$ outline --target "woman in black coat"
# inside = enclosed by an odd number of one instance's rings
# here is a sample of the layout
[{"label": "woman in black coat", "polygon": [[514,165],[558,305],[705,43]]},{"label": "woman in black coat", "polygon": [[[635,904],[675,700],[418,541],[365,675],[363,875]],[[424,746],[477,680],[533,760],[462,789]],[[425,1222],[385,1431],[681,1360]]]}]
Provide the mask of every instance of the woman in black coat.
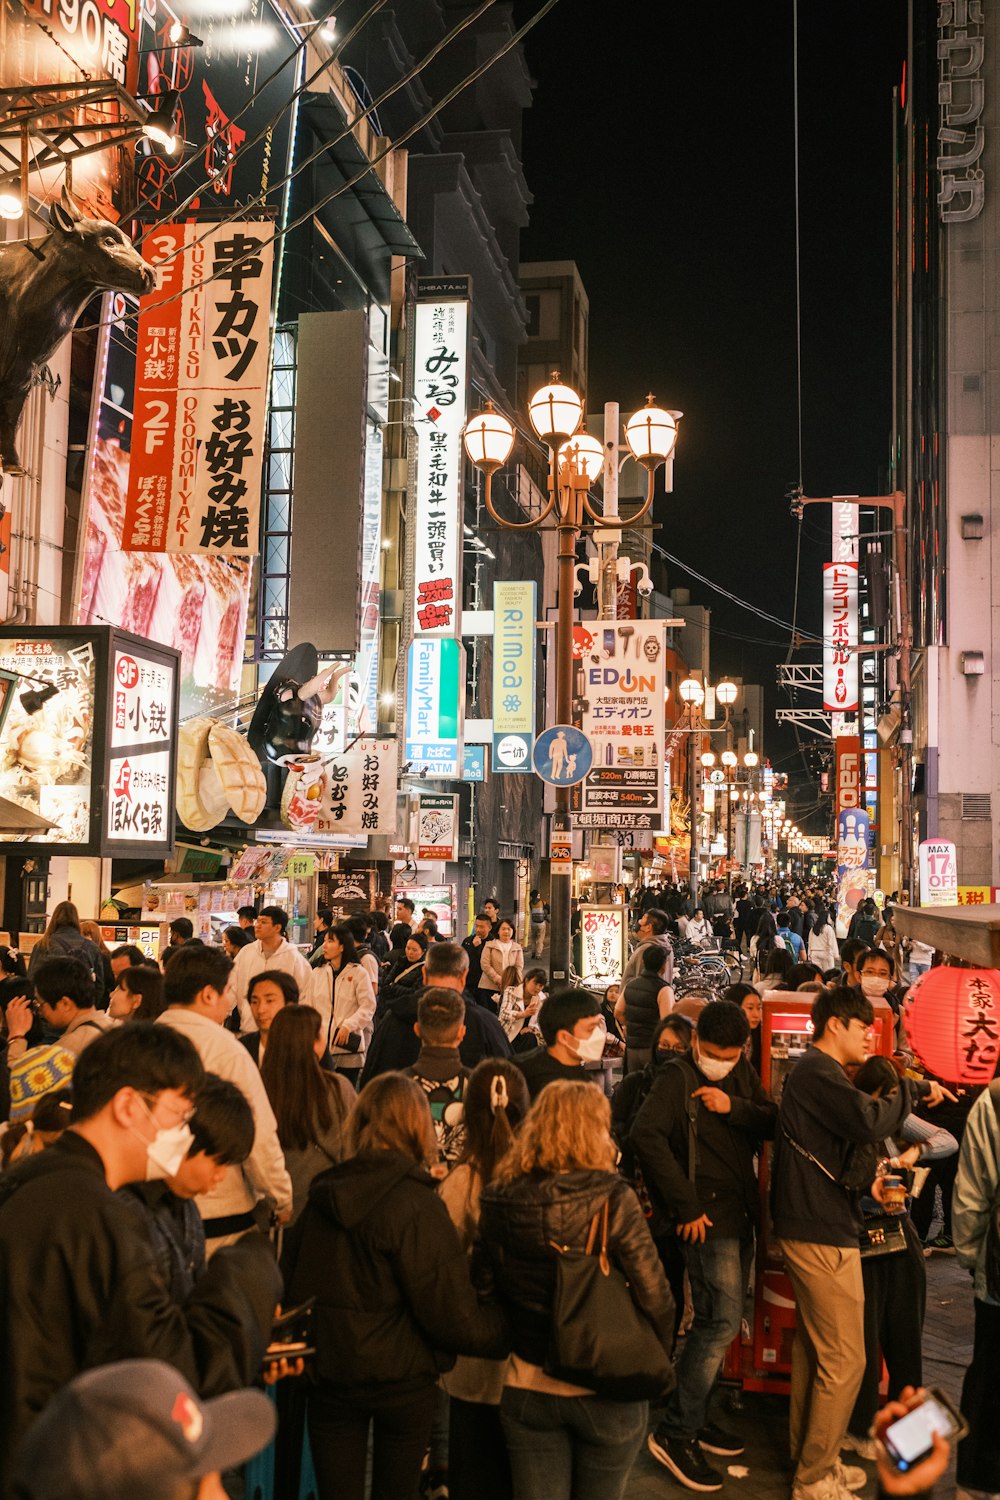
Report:
[{"label": "woman in black coat", "polygon": [[314,1384],[307,1396],[307,1419],[320,1500],[363,1500],[370,1427],[374,1426],[371,1500],[416,1500],[423,1457],[429,1441],[439,1374],[451,1368],[457,1354],[503,1358],[508,1348],[503,1314],[496,1306],[481,1306],[470,1280],[467,1256],[425,1164],[438,1154],[426,1095],[415,1082],[396,1072],[373,1079],[360,1093],[345,1126],[346,1160],[313,1179],[305,1211],[287,1238],[282,1263],[289,1306],[316,1296]]},{"label": "woman in black coat", "polygon": [[620,1500],[647,1427],[648,1403],[613,1401],[549,1377],[543,1369],[551,1335],[557,1259],[552,1245],[584,1248],[592,1219],[609,1205],[609,1255],[628,1280],[633,1295],[669,1354],[673,1341],[674,1303],[635,1192],[613,1170],[617,1153],[609,1132],[610,1114],[607,1098],[591,1084],[556,1080],[542,1090],[490,1186],[482,1192],[480,1221],[481,1252],[491,1261],[498,1292],[510,1318],[512,1357],[500,1408],[513,1472],[515,1496],[584,1495]]}]

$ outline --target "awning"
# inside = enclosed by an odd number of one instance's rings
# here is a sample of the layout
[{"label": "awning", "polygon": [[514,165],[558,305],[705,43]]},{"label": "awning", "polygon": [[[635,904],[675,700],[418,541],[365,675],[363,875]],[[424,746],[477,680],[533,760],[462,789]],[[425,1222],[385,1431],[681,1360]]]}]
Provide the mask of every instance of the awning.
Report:
[{"label": "awning", "polygon": [[1000,969],[1000,905],[932,907],[918,908],[897,904],[893,908],[893,923],[898,933],[949,955],[983,967]]},{"label": "awning", "polygon": [[329,142],[327,153],[317,162],[332,166],[337,178],[344,183],[360,177],[339,199],[345,209],[352,201],[357,211],[351,216],[356,228],[362,216],[377,230],[381,243],[394,254],[423,258],[423,252],[353,133],[346,132],[346,122],[338,99],[333,93],[307,93],[303,98],[299,109],[320,142]]}]

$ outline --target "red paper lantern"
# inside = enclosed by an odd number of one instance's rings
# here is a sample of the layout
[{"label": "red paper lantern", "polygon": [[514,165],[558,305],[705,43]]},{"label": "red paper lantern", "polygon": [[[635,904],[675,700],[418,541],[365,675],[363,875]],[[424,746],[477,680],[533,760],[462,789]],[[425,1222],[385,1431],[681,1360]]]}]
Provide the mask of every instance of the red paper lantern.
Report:
[{"label": "red paper lantern", "polygon": [[922,975],[910,989],[903,1009],[907,1035],[914,1052],[931,1072],[945,1081],[983,1085],[993,1080],[1000,1057],[1000,971],[968,969],[939,966]]}]

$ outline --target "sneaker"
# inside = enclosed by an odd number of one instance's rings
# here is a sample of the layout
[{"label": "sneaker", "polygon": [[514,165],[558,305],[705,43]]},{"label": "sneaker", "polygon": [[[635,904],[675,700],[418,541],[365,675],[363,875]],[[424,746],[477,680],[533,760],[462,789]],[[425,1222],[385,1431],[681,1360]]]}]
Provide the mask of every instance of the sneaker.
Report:
[{"label": "sneaker", "polygon": [[942,1231],[933,1239],[927,1242],[924,1247],[925,1254],[936,1253],[955,1254],[952,1237]]},{"label": "sneaker", "polygon": [[704,1458],[698,1442],[694,1440],[669,1439],[657,1429],[647,1438],[647,1446],[652,1456],[672,1473],[684,1487],[696,1492],[713,1492],[723,1488],[723,1478]]},{"label": "sneaker", "polygon": [[834,1467],[834,1475],[838,1483],[848,1491],[854,1492],[863,1489],[868,1482],[869,1476],[863,1469],[857,1466],[844,1465],[839,1459]]},{"label": "sneaker", "polygon": [[716,1424],[710,1423],[703,1427],[698,1434],[698,1444],[703,1450],[719,1456],[734,1457],[744,1453],[745,1445],[739,1437],[723,1429]]},{"label": "sneaker", "polygon": [[869,1437],[860,1437],[848,1432],[840,1444],[840,1450],[857,1454],[864,1462],[875,1462],[877,1457],[877,1450],[875,1440]]},{"label": "sneaker", "polygon": [[853,1493],[844,1488],[838,1480],[834,1471],[829,1471],[818,1480],[808,1484],[794,1482],[792,1492],[792,1500],[844,1500]]}]

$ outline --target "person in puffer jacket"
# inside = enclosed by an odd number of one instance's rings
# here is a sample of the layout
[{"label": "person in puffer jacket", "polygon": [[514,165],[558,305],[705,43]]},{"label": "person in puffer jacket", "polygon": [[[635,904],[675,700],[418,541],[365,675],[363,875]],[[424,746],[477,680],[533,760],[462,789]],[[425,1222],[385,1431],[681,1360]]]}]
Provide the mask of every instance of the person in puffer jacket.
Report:
[{"label": "person in puffer jacket", "polygon": [[557,1246],[584,1247],[592,1219],[609,1204],[609,1255],[628,1281],[636,1303],[648,1317],[668,1356],[673,1344],[674,1302],[635,1192],[614,1170],[617,1152],[610,1135],[610,1107],[603,1094],[586,1082],[554,1081],[543,1090],[530,1111],[515,1142],[482,1195],[478,1257],[492,1268],[496,1289],[509,1317],[512,1354],[500,1407],[517,1495],[570,1494],[575,1473],[600,1471],[602,1500],[620,1500],[647,1428],[648,1402],[613,1401],[553,1378],[544,1372],[556,1286]]},{"label": "person in puffer jacket", "polygon": [[320,1500],[364,1500],[369,1428],[374,1427],[371,1500],[415,1500],[434,1415],[437,1377],[452,1367],[457,1354],[503,1359],[509,1349],[505,1320],[499,1306],[481,1303],[471,1283],[467,1255],[427,1167],[438,1153],[427,1096],[415,1081],[393,1072],[378,1076],[361,1091],[345,1125],[346,1160],[313,1178],[305,1210],[286,1238],[282,1264],[289,1308],[316,1296],[314,1382],[307,1396],[307,1420]]}]

